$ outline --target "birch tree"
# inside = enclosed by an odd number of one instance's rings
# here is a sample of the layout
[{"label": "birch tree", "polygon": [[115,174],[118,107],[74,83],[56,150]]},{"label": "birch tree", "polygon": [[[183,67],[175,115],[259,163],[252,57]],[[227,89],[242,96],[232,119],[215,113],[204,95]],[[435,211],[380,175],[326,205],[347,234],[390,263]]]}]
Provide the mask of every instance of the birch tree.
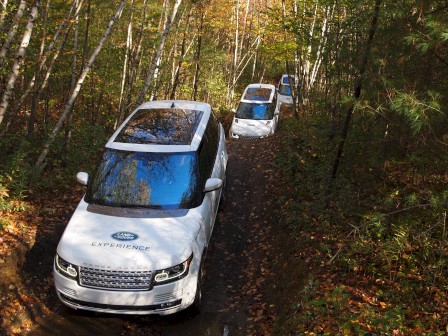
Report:
[{"label": "birch tree", "polygon": [[89,73],[96,58],[100,52],[115,23],[121,15],[124,7],[127,0],[122,0],[119,5],[114,15],[110,20],[108,25],[103,35],[94,51],[91,56],[87,64],[84,68],[78,80],[76,85],[73,89],[62,113],[57,123],[53,129],[48,139],[45,144],[43,149],[36,163],[36,168],[39,172],[43,167],[44,161],[48,153],[49,149],[51,145],[55,139],[63,124],[65,120],[70,113],[77,98],[87,75]]},{"label": "birch tree", "polygon": [[14,62],[11,74],[8,80],[5,91],[2,98],[0,105],[0,124],[2,123],[12,95],[19,73],[22,64],[29,44],[33,29],[35,21],[38,15],[38,11],[41,5],[40,0],[37,0],[34,6],[31,10],[29,19],[26,26],[19,49]]},{"label": "birch tree", "polygon": [[161,55],[165,45],[165,43],[171,27],[171,25],[175,19],[178,9],[181,4],[182,0],[176,0],[172,10],[171,14],[166,21],[164,29],[162,33],[160,42],[156,52],[155,53],[151,62],[150,67],[147,73],[143,88],[142,88],[138,98],[137,97],[136,105],[142,104],[145,99],[146,94],[148,90],[151,79],[153,77],[157,64],[160,60]]},{"label": "birch tree", "polygon": [[[72,22],[66,27],[67,22],[69,22],[73,11],[76,7],[75,16],[78,16],[83,4],[83,0],[74,0],[64,19],[58,27],[49,44],[46,48],[44,53],[42,49],[43,43],[41,46],[41,56],[39,56],[39,61],[34,74],[21,96],[14,105],[14,108],[10,114],[9,119],[14,118],[20,110],[25,101],[36,85],[36,78],[42,71],[45,66],[46,68],[46,73],[43,77],[39,88],[35,89],[38,98],[45,87],[52,72],[55,63],[61,52],[72,26]],[[47,61],[54,47],[58,41],[61,33],[63,32],[65,27],[65,35],[58,49],[53,55],[52,60],[48,66]],[[5,128],[6,130],[9,126],[9,121]]]},{"label": "birch tree", "polygon": [[7,13],[8,0],[3,0],[1,1],[0,18],[0,30],[3,27],[4,19]]},{"label": "birch tree", "polygon": [[21,0],[12,24],[9,30],[5,40],[0,51],[0,67],[2,67],[4,62],[4,58],[5,58],[9,50],[10,45],[13,40],[15,36],[20,22],[25,11],[27,5],[25,0]]}]

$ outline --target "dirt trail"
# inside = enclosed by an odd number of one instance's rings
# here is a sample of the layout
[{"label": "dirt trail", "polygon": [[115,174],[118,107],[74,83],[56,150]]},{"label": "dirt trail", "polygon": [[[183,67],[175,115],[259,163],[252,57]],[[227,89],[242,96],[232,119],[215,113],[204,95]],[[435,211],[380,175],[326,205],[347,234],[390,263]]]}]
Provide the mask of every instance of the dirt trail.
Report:
[{"label": "dirt trail", "polygon": [[[167,336],[182,335],[227,335],[232,336],[255,335],[265,335],[269,334],[275,313],[284,300],[276,292],[283,289],[281,285],[276,283],[278,275],[272,268],[283,260],[281,245],[275,238],[281,236],[282,230],[278,223],[278,196],[280,192],[277,183],[279,176],[273,165],[274,156],[278,148],[278,138],[274,136],[265,139],[228,141],[229,158],[226,191],[226,202],[223,210],[219,212],[206,261],[206,275],[204,287],[204,305],[201,314],[193,317],[183,313],[165,317],[141,317],[83,313],[67,309],[55,299],[55,293],[43,293],[38,284],[31,288],[35,295],[47,294],[46,304],[50,311],[44,318],[32,317],[32,327],[26,336],[57,335],[163,335]],[[46,237],[46,248],[36,253],[28,253],[27,265],[38,264],[39,259],[52,260],[55,247],[60,236],[60,230],[55,230],[54,234]],[[51,282],[51,267],[39,268],[28,267],[28,275],[39,272],[36,276]]]}]

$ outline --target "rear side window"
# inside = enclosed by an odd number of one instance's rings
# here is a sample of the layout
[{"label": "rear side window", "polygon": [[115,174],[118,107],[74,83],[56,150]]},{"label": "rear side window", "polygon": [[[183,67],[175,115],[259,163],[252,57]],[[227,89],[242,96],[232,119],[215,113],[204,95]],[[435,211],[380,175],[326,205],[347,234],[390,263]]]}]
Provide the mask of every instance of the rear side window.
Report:
[{"label": "rear side window", "polygon": [[201,179],[201,185],[204,187],[207,179],[211,177],[216,158],[218,148],[219,140],[219,124],[216,118],[213,113],[211,113],[202,141],[199,148],[199,167]]}]

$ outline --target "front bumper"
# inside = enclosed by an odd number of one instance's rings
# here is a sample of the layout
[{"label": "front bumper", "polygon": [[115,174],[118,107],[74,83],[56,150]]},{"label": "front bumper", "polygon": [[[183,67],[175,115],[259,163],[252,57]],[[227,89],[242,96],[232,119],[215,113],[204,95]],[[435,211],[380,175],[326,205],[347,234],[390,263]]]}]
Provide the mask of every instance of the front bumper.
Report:
[{"label": "front bumper", "polygon": [[186,277],[175,282],[163,285],[155,286],[150,290],[140,291],[107,290],[82,287],[77,282],[62,275],[54,268],[54,278],[57,295],[62,302],[70,308],[105,313],[121,314],[144,315],[154,314],[159,315],[168,315],[183,310],[193,304],[195,297],[197,285],[197,271],[190,269],[189,273]]},{"label": "front bumper", "polygon": [[278,102],[281,106],[281,104],[292,105],[293,103],[293,101],[292,96],[290,96],[278,94],[277,100],[278,98]]}]

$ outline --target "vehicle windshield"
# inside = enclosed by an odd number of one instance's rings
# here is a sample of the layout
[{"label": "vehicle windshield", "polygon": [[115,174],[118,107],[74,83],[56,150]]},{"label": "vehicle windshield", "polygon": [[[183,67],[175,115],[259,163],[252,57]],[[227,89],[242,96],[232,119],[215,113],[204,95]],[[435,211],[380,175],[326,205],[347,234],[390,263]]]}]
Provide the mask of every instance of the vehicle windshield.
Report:
[{"label": "vehicle windshield", "polygon": [[290,85],[280,84],[279,87],[279,94],[290,96],[291,96],[291,89]]},{"label": "vehicle windshield", "polygon": [[155,153],[122,151],[111,149],[106,149],[96,172],[89,183],[85,201],[89,203],[114,207],[138,207],[158,209],[186,209],[195,207],[199,205],[201,196],[199,185],[199,177],[195,152],[171,153]]},{"label": "vehicle windshield", "polygon": [[252,103],[240,102],[240,103],[236,112],[236,118],[244,119],[265,120],[269,120],[273,118],[273,114],[272,103]]}]

